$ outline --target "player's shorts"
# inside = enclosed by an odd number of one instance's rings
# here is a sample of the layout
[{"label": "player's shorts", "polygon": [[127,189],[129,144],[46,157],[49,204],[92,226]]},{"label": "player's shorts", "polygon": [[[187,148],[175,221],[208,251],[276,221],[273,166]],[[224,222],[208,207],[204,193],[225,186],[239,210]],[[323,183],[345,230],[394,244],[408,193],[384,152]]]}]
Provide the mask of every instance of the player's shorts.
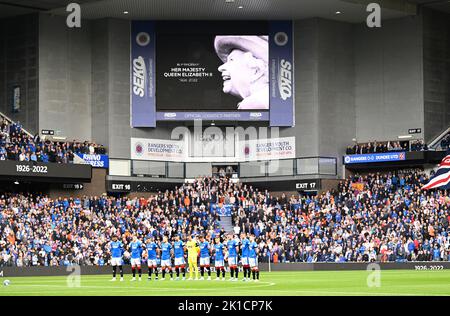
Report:
[{"label": "player's shorts", "polygon": [[155,259],[148,259],[147,262],[148,267],[157,267],[157,260]]},{"label": "player's shorts", "polygon": [[162,258],[161,263],[161,267],[171,267],[171,260],[169,259],[165,259],[163,260]]},{"label": "player's shorts", "polygon": [[178,258],[175,258],[175,266],[181,266],[185,265],[185,259],[182,257]]},{"label": "player's shorts", "polygon": [[140,266],[141,264],[141,259],[139,258],[131,258],[130,260],[131,266]]},{"label": "player's shorts", "polygon": [[237,257],[228,257],[228,262],[229,266],[237,266]]},{"label": "player's shorts", "polygon": [[197,257],[188,257],[188,263],[191,265],[197,265]]},{"label": "player's shorts", "polygon": [[200,257],[200,266],[209,266],[210,264],[210,258],[208,257]]},{"label": "player's shorts", "polygon": [[258,268],[258,258],[249,258],[249,263],[251,268]]},{"label": "player's shorts", "polygon": [[249,263],[249,258],[247,257],[242,257],[241,259],[241,263],[243,266],[247,266],[251,265]]},{"label": "player's shorts", "polygon": [[216,268],[223,267],[225,266],[224,261],[223,259],[218,260],[217,258],[215,261],[214,267],[215,266]]},{"label": "player's shorts", "polygon": [[122,259],[121,257],[113,258],[115,257],[111,258],[111,266],[121,266],[122,264]]}]

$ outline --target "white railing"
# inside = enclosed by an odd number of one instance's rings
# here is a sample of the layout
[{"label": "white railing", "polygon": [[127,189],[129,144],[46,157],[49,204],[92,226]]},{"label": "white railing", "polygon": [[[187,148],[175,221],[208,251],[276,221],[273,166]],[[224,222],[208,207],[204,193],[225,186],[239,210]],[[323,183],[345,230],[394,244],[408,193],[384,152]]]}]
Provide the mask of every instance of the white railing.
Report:
[{"label": "white railing", "polygon": [[[0,112],[0,116],[4,119],[11,124],[16,122],[13,121],[13,120],[6,115],[4,113]],[[22,131],[24,132],[31,137],[35,136],[34,135],[22,127]]]},{"label": "white railing", "polygon": [[441,133],[436,137],[434,138],[432,142],[430,142],[428,147],[431,149],[431,148],[438,149],[440,147],[440,143],[443,137],[450,133],[450,127],[449,127]]}]

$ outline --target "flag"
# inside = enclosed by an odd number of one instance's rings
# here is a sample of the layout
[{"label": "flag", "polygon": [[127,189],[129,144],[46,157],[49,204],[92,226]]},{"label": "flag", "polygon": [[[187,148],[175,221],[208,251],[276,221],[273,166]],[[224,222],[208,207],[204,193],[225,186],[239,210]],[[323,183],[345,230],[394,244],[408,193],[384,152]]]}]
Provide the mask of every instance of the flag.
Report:
[{"label": "flag", "polygon": [[436,188],[443,189],[450,189],[450,155],[447,155],[441,162],[435,174],[430,180],[422,189],[425,190]]}]

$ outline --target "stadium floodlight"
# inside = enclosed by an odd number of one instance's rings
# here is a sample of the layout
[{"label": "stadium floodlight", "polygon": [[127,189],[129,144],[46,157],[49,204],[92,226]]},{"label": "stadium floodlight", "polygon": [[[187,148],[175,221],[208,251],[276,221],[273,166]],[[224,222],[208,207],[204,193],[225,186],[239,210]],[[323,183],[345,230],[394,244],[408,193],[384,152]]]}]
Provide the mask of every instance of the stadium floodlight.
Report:
[{"label": "stadium floodlight", "polygon": [[398,139],[408,139],[412,138],[412,135],[400,135],[399,134]]},{"label": "stadium floodlight", "polygon": [[19,183],[17,180],[13,183],[16,185],[20,184]]}]

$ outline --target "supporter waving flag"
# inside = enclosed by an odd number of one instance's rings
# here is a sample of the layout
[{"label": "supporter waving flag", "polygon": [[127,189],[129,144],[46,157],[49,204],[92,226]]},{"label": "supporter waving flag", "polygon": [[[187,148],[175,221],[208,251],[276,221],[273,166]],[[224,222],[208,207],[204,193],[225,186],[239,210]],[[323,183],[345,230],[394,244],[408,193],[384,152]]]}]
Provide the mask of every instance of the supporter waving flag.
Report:
[{"label": "supporter waving flag", "polygon": [[435,174],[430,180],[422,189],[425,190],[437,188],[442,189],[450,189],[450,155],[447,155],[441,162]]}]

